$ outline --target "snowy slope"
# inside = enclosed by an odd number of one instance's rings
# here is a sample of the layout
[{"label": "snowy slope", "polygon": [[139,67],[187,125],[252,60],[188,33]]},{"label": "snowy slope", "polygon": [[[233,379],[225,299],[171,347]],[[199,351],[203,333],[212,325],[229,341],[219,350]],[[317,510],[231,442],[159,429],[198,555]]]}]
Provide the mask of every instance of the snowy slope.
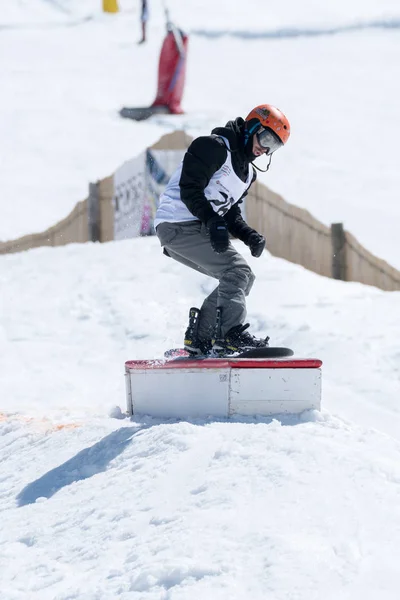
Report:
[{"label": "snowy slope", "polygon": [[139,47],[139,2],[126,0],[119,15],[103,15],[100,1],[23,0],[7,4],[1,15],[0,53],[7,58],[0,65],[2,92],[0,103],[1,165],[0,188],[5,199],[0,210],[0,240],[44,229],[65,216],[77,202],[87,196],[89,182],[109,175],[122,163],[172,129],[182,127],[193,135],[210,132],[211,128],[241,114],[245,115],[255,104],[267,101],[282,107],[292,122],[292,138],[282,153],[275,155],[271,172],[259,178],[291,202],[307,208],[324,223],[342,222],[368,249],[400,269],[400,248],[397,230],[400,208],[397,200],[399,181],[397,140],[400,135],[398,66],[400,59],[400,12],[396,1],[340,1],[328,6],[315,2],[304,5],[288,0],[278,4],[261,0],[227,2],[206,0],[187,3],[168,1],[172,18],[190,34],[183,117],[162,116],[143,123],[126,122],[117,115],[121,106],[147,106],[155,97],[159,51],[166,27],[161,2],[152,1],[148,44]]},{"label": "snowy slope", "polygon": [[158,599],[271,599],[348,598],[363,600],[379,597],[396,600],[400,583],[395,556],[400,532],[400,453],[398,293],[384,293],[373,288],[327,280],[267,254],[257,261],[244,251],[258,278],[249,301],[249,317],[254,333],[268,333],[274,342],[290,345],[301,355],[323,358],[323,411],[273,421],[236,418],[235,423],[217,422],[169,423],[146,418],[120,421],[109,417],[117,405],[125,409],[123,367],[125,359],[160,356],[164,348],[180,343],[189,305],[197,304],[214,283],[162,256],[157,239],[144,238],[122,242],[37,250],[1,257],[2,288],[1,325],[1,397],[0,440],[2,458],[0,508],[4,524],[0,534],[2,577],[1,600],[59,600]]},{"label": "snowy slope", "polygon": [[[91,429],[82,426],[74,430],[44,433],[16,422],[9,424],[8,440],[18,452],[20,461],[7,452],[6,466],[13,475],[9,478],[5,528],[0,533],[3,575],[0,597],[9,600],[94,600],[205,599],[270,600],[337,598],[396,600],[399,582],[397,554],[400,518],[399,499],[399,446],[389,438],[330,417],[315,421],[312,415],[299,423],[242,424],[204,423],[159,424],[150,422],[113,428],[93,421]],[[41,463],[28,463],[34,447]]]},{"label": "snowy slope", "polygon": [[[227,32],[235,32],[240,29],[259,32],[281,27],[292,28],[323,28],[329,30],[333,27],[351,26],[394,21],[399,17],[397,0],[338,0],[335,4],[323,5],[316,0],[311,0],[304,6],[290,0],[283,0],[278,4],[270,0],[248,0],[244,2],[237,0],[193,0],[186,4],[178,0],[152,0],[149,4],[150,16],[154,27],[163,24],[164,10],[168,9],[171,18],[178,21],[182,26],[191,31],[201,27],[215,33],[222,29]],[[33,26],[39,24],[50,26],[57,22],[67,24],[73,19],[84,18],[98,18],[101,13],[102,2],[98,0],[17,0],[8,5],[2,13],[0,23],[4,26]],[[123,15],[130,14],[140,16],[140,3],[133,0],[118,0],[118,4]]]},{"label": "snowy slope", "polygon": [[[265,253],[259,260],[237,243],[258,277],[248,303],[248,319],[255,334],[270,335],[273,343],[292,346],[298,355],[323,359],[323,412],[307,412],[298,417],[180,422],[125,417],[124,360],[162,356],[163,349],[181,344],[189,306],[198,305],[215,283],[165,258],[155,237],[112,243],[42,249],[0,257],[0,600],[329,600],[398,600],[398,551],[400,540],[400,292],[386,293],[371,287],[325,279]],[[151,1],[150,44],[137,48],[139,2],[121,1],[124,11],[115,16],[102,15],[98,0],[14,0],[0,14],[0,76],[1,191],[0,238],[5,239],[49,226],[85,196],[88,182],[104,176],[170,129],[184,125],[194,136],[266,99],[285,109],[294,125],[290,144],[275,158],[266,182],[292,202],[305,206],[324,221],[341,220],[373,251],[400,267],[397,229],[399,176],[397,167],[399,31],[397,2],[372,0],[300,5],[292,1],[168,1],[172,16],[191,33],[184,116],[136,124],[119,120],[115,111],[123,104],[144,104],[153,101],[159,47],[165,30],[161,2]],[[336,35],[321,35],[335,28],[347,31]]]},{"label": "snowy slope", "polygon": [[[45,410],[54,414],[106,414],[113,405],[122,403],[125,395],[121,369],[127,359],[161,357],[164,350],[181,344],[189,307],[200,305],[204,296],[214,288],[216,282],[163,257],[157,238],[143,238],[116,243],[73,245],[63,248],[46,248],[1,257],[2,289],[2,373],[3,407],[11,412],[15,407],[29,414],[42,414],[44,398],[53,398]],[[372,427],[374,423],[384,431],[400,437],[399,382],[400,324],[398,318],[399,293],[385,293],[375,288],[326,279],[265,253],[261,260],[254,259],[244,245],[238,242],[238,246],[258,277],[248,301],[249,319],[256,334],[270,336],[274,344],[292,347],[302,356],[321,358],[325,362],[324,407],[345,417],[364,419],[362,407],[368,404],[374,419],[365,423]],[[25,388],[29,380],[29,395]]]}]

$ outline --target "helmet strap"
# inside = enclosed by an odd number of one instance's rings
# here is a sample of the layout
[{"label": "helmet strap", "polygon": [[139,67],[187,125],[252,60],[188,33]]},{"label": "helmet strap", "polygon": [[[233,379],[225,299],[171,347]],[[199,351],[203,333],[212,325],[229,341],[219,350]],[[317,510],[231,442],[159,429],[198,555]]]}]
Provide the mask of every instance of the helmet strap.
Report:
[{"label": "helmet strap", "polygon": [[251,163],[254,167],[255,168],[260,172],[267,172],[269,170],[272,158],[272,154],[270,155],[269,156],[269,161],[267,165],[266,169],[262,169],[258,167],[257,166],[253,161]]}]

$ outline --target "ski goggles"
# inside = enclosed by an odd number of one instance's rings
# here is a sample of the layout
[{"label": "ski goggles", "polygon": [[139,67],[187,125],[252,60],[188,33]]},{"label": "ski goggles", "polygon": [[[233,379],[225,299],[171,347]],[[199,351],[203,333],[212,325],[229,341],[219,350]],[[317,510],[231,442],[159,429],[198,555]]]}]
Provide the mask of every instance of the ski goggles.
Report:
[{"label": "ski goggles", "polygon": [[278,136],[269,129],[261,129],[256,135],[258,144],[264,149],[268,149],[266,153],[268,156],[283,146],[283,142],[279,138]]}]

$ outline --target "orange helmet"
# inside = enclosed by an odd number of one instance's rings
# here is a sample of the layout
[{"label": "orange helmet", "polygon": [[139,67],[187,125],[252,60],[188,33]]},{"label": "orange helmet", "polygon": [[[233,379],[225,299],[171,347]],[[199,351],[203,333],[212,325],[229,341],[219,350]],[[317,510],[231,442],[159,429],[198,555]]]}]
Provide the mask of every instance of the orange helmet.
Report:
[{"label": "orange helmet", "polygon": [[281,141],[283,145],[288,141],[290,134],[290,125],[288,120],[284,114],[280,110],[273,106],[268,104],[264,104],[256,107],[249,113],[245,120],[248,124],[248,134],[249,136],[257,132],[260,125],[264,128],[271,130]]}]

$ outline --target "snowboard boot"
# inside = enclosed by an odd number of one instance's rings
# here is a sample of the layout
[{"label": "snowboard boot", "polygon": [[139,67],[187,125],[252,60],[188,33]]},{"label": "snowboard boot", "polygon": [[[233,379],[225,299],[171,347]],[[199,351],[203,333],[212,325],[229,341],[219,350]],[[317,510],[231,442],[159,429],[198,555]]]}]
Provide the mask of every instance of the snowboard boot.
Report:
[{"label": "snowboard boot", "polygon": [[213,352],[221,356],[242,352],[256,348],[261,348],[268,347],[269,336],[263,339],[259,339],[250,334],[247,330],[250,325],[248,323],[243,325],[238,325],[230,329],[224,337],[220,337],[215,340],[212,347]]},{"label": "snowboard boot", "polygon": [[191,354],[196,355],[206,355],[210,352],[211,348],[211,340],[200,340],[198,334],[198,330],[200,314],[201,310],[193,306],[189,312],[189,323],[185,333],[184,342],[184,349]]}]

